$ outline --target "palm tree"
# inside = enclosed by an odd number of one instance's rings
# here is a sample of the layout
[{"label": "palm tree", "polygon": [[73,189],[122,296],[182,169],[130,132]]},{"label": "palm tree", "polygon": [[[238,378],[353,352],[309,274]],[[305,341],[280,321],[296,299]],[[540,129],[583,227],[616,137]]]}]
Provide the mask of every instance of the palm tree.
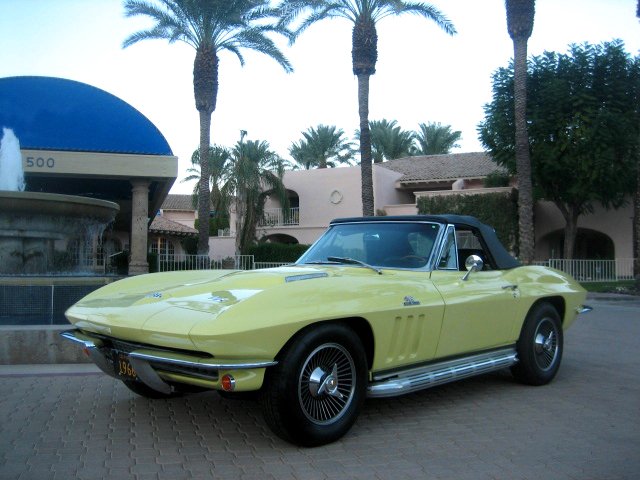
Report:
[{"label": "palm tree", "polygon": [[[123,49],[142,40],[164,39],[171,43],[178,41],[185,42],[196,50],[193,73],[194,98],[200,121],[200,158],[206,158],[210,144],[211,117],[216,106],[218,87],[219,53],[225,50],[235,54],[243,66],[244,60],[241,50],[246,49],[257,51],[274,59],[288,72],[292,71],[291,65],[267,34],[273,32],[287,35],[287,31],[280,26],[266,23],[269,19],[275,18],[277,12],[269,7],[269,0],[125,0],[124,5],[126,17],[145,16],[153,20],[154,24],[151,28],[133,33],[123,43]],[[201,162],[201,173],[199,184],[198,216],[202,219],[209,218],[209,162]],[[208,222],[199,222],[198,254],[208,254]]]},{"label": "palm tree", "polygon": [[[226,171],[231,159],[231,154],[226,148],[219,146],[210,146],[207,157],[209,166],[209,183],[211,187],[210,198],[210,204],[217,216],[228,216],[228,205],[227,200],[222,195],[220,189]],[[200,154],[199,150],[195,150],[192,155],[191,160],[192,166],[186,171],[190,174],[182,180],[183,183],[201,179]],[[199,198],[200,184],[199,182],[194,185],[193,192],[193,206],[197,209]]]},{"label": "palm tree", "polygon": [[276,153],[271,150],[268,141],[245,141],[241,139],[231,152],[230,163],[224,175],[225,182],[221,189],[221,196],[226,199],[227,205],[235,200],[236,214],[236,252],[240,253],[256,239],[256,232],[258,221],[264,216],[264,205],[267,195],[276,195],[284,210],[287,206],[286,189],[282,180],[284,173],[284,162]]},{"label": "palm tree", "polygon": [[339,163],[349,163],[353,156],[353,150],[351,142],[345,138],[344,131],[334,126],[328,126],[320,124],[316,127],[310,127],[306,132],[302,132],[303,138],[299,143],[293,143],[290,148],[289,151],[296,162],[307,169],[314,167],[321,168],[334,167]]},{"label": "palm tree", "polygon": [[289,148],[289,154],[293,159],[295,163],[293,165],[293,171],[301,168],[305,170],[309,170],[316,167],[314,161],[308,153],[309,148],[308,147],[306,141],[303,139],[298,142],[293,142]]},{"label": "palm tree", "polygon": [[369,97],[369,77],[374,74],[377,60],[377,38],[376,23],[386,17],[406,14],[415,14],[433,21],[448,34],[455,34],[455,29],[452,23],[438,10],[432,5],[420,2],[397,0],[283,0],[280,5],[283,25],[294,21],[301,15],[308,12],[294,32],[291,41],[295,40],[303,31],[316,22],[330,18],[343,18],[353,22],[352,39],[352,60],[353,72],[358,78],[358,105],[360,121],[360,151],[362,175],[362,199],[364,215],[374,215],[374,203],[372,179],[372,157],[368,115]]},{"label": "palm tree", "polygon": [[452,148],[459,148],[458,142],[461,138],[461,131],[452,131],[450,125],[443,125],[440,123],[430,122],[426,124],[424,123],[419,123],[419,131],[413,135],[419,146],[416,153],[420,155],[428,155],[449,154]]},{"label": "palm tree", "polygon": [[532,33],[535,13],[535,0],[505,0],[508,32],[513,42],[514,52],[514,105],[515,141],[516,171],[518,186],[519,238],[519,251],[522,262],[529,265],[534,259],[535,243],[533,220],[533,194],[528,132],[526,120],[527,90],[526,84],[527,78],[527,42]]},{"label": "palm tree", "polygon": [[[402,130],[395,120],[389,121],[385,119],[381,120],[374,120],[369,122],[373,163],[379,163],[385,161],[412,155],[415,149],[412,132]],[[360,139],[360,132],[356,132],[356,137]]]}]

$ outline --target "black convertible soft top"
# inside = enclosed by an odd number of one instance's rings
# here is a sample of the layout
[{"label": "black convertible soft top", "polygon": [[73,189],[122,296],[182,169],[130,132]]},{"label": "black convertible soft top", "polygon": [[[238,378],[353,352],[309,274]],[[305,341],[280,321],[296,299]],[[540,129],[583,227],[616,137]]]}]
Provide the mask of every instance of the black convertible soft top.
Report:
[{"label": "black convertible soft top", "polygon": [[410,222],[423,221],[432,222],[470,228],[479,232],[496,264],[497,269],[509,269],[517,267],[521,265],[516,259],[511,256],[501,243],[498,238],[493,227],[484,224],[474,217],[470,216],[446,214],[447,215],[417,215],[395,216],[358,217],[344,218],[340,218],[332,220],[331,225],[343,223],[366,222]]}]

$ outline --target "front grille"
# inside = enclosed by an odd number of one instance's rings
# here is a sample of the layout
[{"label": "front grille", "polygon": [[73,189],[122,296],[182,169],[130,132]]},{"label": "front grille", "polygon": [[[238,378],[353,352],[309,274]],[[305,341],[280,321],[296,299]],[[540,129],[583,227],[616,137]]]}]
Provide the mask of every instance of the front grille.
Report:
[{"label": "front grille", "polygon": [[200,359],[206,360],[214,358],[213,355],[204,352],[170,348],[148,344],[128,341],[90,332],[86,334],[88,335],[102,340],[105,347],[110,350],[117,350],[125,353],[129,353],[135,350],[151,350],[159,352],[159,353],[164,352],[185,355],[192,357],[197,357]]},{"label": "front grille", "polygon": [[[112,363],[116,357],[118,352],[129,354],[134,351],[141,350],[146,350],[152,352],[156,352],[159,357],[163,353],[185,354],[192,358],[194,357],[205,360],[214,358],[212,355],[201,352],[196,352],[178,349],[170,349],[147,344],[122,340],[102,335],[94,334],[90,335],[97,337],[104,343],[100,350]],[[181,374],[193,377],[214,381],[218,379],[218,370],[209,369],[195,365],[178,365],[158,360],[148,360],[149,365],[155,370],[170,373]]]}]

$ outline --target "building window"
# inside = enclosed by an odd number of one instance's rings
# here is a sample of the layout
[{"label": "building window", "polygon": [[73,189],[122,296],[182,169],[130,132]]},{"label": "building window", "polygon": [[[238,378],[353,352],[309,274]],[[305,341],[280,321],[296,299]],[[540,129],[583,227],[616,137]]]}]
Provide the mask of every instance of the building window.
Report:
[{"label": "building window", "polygon": [[151,244],[151,252],[160,255],[174,255],[175,251],[174,246],[171,241],[164,237],[160,237],[153,240]]}]

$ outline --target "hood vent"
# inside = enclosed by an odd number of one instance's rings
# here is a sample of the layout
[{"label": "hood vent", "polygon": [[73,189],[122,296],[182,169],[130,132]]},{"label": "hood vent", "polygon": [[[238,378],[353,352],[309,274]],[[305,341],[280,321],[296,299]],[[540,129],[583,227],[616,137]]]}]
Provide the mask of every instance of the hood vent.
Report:
[{"label": "hood vent", "polygon": [[305,280],[328,277],[328,274],[323,272],[320,272],[316,273],[306,274],[294,275],[285,277],[285,282],[289,283],[290,282],[300,281]]}]

